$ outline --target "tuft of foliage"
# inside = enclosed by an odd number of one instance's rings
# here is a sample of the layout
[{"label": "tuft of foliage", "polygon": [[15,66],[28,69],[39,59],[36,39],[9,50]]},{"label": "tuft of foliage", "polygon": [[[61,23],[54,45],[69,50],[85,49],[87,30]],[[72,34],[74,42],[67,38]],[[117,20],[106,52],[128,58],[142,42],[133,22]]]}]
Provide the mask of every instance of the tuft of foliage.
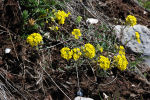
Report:
[{"label": "tuft of foliage", "polygon": [[[52,9],[63,9],[64,7],[64,3],[57,0],[21,0],[20,3],[20,4],[22,8],[22,31],[19,33],[23,33],[30,34],[34,32],[38,32],[40,30],[44,30],[46,29],[45,24],[48,20],[50,20],[51,17],[53,17]],[[32,25],[30,25],[29,21],[30,19],[34,19],[32,20],[36,22]]]},{"label": "tuft of foliage", "polygon": [[139,4],[141,5],[146,9],[150,10],[150,1],[146,0],[147,1],[143,0],[138,0]]}]

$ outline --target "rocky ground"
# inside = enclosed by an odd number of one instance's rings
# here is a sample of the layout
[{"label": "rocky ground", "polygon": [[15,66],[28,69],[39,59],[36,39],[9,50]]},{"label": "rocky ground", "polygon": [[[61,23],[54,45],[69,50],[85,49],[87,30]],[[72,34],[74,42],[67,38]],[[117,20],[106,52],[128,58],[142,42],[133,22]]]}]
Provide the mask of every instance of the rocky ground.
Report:
[{"label": "rocky ground", "polygon": [[[76,72],[75,68],[65,68],[67,62],[61,58],[59,50],[63,47],[63,44],[58,41],[46,41],[51,48],[47,49],[42,49],[38,52],[34,50],[20,37],[19,33],[21,18],[21,11],[19,3],[14,0],[4,0],[8,2],[3,3],[0,0],[0,91],[2,95],[0,95],[1,100],[22,100],[26,99],[31,100],[68,100],[67,96],[73,100],[74,97],[77,96],[77,92],[79,89],[77,82]],[[84,97],[89,97],[95,100],[103,100],[101,99],[115,100],[119,99],[120,100],[150,100],[150,67],[140,62],[135,68],[128,70],[121,72],[114,68],[110,72],[107,76],[95,75],[92,68],[89,64],[85,64],[79,67],[79,80],[81,91]],[[134,14],[137,19],[139,24],[146,26],[150,29],[150,12],[145,10],[137,4],[132,0],[90,0],[92,1],[84,0],[73,0],[66,3],[66,7],[70,12],[76,16],[85,14],[83,15],[85,16],[99,19],[99,23],[106,23],[108,26],[121,24],[125,19],[128,14]],[[138,54],[129,51],[127,53],[128,60],[134,61]],[[6,47],[11,49],[10,53],[5,53]],[[46,66],[50,66],[44,68],[41,66]],[[73,21],[75,16],[72,16]],[[50,55],[45,52],[50,52]],[[59,71],[59,68],[64,69]],[[107,94],[108,98],[105,98]],[[44,63],[47,61],[48,63]]]}]

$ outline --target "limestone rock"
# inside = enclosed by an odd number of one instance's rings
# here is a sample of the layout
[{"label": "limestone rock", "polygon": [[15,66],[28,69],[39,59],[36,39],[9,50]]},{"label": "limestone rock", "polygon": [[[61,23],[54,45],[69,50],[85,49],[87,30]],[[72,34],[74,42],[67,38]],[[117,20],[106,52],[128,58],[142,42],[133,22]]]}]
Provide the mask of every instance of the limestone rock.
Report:
[{"label": "limestone rock", "polygon": [[[150,28],[149,30],[146,26],[140,25],[135,25],[134,27],[126,26],[117,25],[114,29],[115,29],[115,33],[117,37],[122,43],[124,45],[127,47],[129,47],[132,51],[137,53],[141,53],[145,55],[150,55]],[[135,36],[135,32],[138,32],[140,34],[140,38],[141,42],[140,44],[138,43]]]}]

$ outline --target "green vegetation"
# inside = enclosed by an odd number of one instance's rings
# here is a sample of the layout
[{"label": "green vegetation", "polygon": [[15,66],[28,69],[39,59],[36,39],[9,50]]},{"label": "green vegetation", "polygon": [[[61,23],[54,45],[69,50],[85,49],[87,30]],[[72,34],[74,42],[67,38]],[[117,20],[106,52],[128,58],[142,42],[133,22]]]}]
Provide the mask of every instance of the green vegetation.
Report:
[{"label": "green vegetation", "polygon": [[41,30],[45,30],[46,28],[46,23],[50,21],[52,17],[53,19],[54,15],[52,11],[54,9],[63,9],[64,5],[64,3],[57,0],[21,0],[20,3],[20,4],[22,7],[23,12],[22,15],[22,33],[31,34],[33,32],[37,32]]},{"label": "green vegetation", "polygon": [[142,6],[146,9],[150,10],[150,1],[148,0],[138,0],[138,1],[140,4]]},{"label": "green vegetation", "polygon": [[[94,25],[90,24],[89,24],[87,30],[81,22],[84,18],[80,17],[82,16],[77,16],[75,22],[72,21],[70,12],[64,11],[65,9],[64,2],[61,2],[57,0],[50,0],[52,1],[44,0],[43,1],[37,0],[27,0],[25,1],[21,1],[21,6],[23,7],[22,20],[22,33],[23,33],[22,37],[25,38],[27,37],[27,42],[32,46],[45,45],[47,44],[43,42],[43,37],[48,39],[59,41],[64,45],[64,48],[61,48],[60,53],[61,51],[61,57],[69,62],[70,62],[69,66],[73,66],[74,64],[72,63],[77,63],[79,58],[82,62],[84,62],[89,64],[94,62],[95,63],[94,68],[100,70],[100,69],[107,70],[111,70],[111,68],[116,67],[122,71],[126,70],[128,63],[127,59],[126,61],[125,51],[124,47],[120,45],[121,44],[117,41],[116,37],[113,32],[114,30],[107,27],[107,25],[103,24],[101,24],[97,29]],[[131,15],[128,15],[126,19],[126,24],[131,26],[132,28],[135,24],[136,26],[137,21],[135,17]],[[42,38],[38,41],[39,37],[31,36],[33,34],[31,33],[41,34]],[[52,32],[46,37],[45,36],[45,32]],[[72,24],[75,24],[74,28],[70,27],[66,27],[66,25],[72,26]],[[68,60],[72,60],[72,57],[75,61],[76,62]],[[124,53],[119,53],[122,52]]]},{"label": "green vegetation", "polygon": [[[54,81],[51,77],[51,72],[58,71],[65,75],[72,75],[77,75],[77,84],[78,84],[77,88],[80,88],[80,77],[79,77],[84,70],[87,75],[90,70],[90,74],[92,74],[95,79],[94,81],[89,79],[91,82],[97,85],[97,78],[104,78],[110,77],[113,81],[117,79],[118,72],[123,73],[127,70],[133,70],[142,60],[139,55],[132,62],[130,59],[127,52],[125,47],[118,41],[116,36],[114,33],[114,29],[109,27],[105,23],[97,24],[89,24],[85,23],[87,16],[79,15],[75,17],[74,15],[65,8],[65,2],[69,2],[69,0],[65,0],[61,1],[57,0],[20,0],[20,4],[22,7],[22,21],[21,38],[25,41],[28,46],[26,49],[29,56],[33,56],[33,61],[38,56],[40,60],[36,62],[35,66],[40,67],[37,73],[42,69],[40,79],[36,80],[37,84],[41,82],[43,90],[45,89],[43,85],[44,81],[47,82],[47,78],[44,76],[48,76],[55,85],[61,90]],[[125,22],[127,26],[132,27],[137,24],[137,20],[135,16],[129,14],[126,18]],[[140,41],[140,37],[137,33],[137,41]],[[146,9],[149,5],[143,4]],[[99,93],[99,98],[102,99],[102,97]],[[119,100],[120,93],[117,96]],[[30,65],[32,61],[28,61]],[[32,67],[35,71],[34,67]],[[67,76],[62,76],[65,77]],[[28,60],[28,56],[27,59]]]}]

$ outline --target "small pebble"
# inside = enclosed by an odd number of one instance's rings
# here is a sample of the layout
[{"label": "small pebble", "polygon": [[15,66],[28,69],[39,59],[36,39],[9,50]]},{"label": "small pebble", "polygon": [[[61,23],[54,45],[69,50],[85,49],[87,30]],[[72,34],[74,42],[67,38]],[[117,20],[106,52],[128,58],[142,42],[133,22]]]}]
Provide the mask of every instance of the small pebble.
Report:
[{"label": "small pebble", "polygon": [[133,84],[131,86],[133,87],[137,87]]},{"label": "small pebble", "polygon": [[86,21],[86,23],[93,24],[97,24],[98,23],[98,19],[90,18],[89,17]]},{"label": "small pebble", "polygon": [[146,10],[145,12],[144,10],[144,14],[147,14]]},{"label": "small pebble", "polygon": [[108,100],[109,95],[108,97],[104,92],[103,95],[106,100],[107,98]]},{"label": "small pebble", "polygon": [[10,53],[11,49],[10,48],[6,48],[5,51],[6,54]]}]

